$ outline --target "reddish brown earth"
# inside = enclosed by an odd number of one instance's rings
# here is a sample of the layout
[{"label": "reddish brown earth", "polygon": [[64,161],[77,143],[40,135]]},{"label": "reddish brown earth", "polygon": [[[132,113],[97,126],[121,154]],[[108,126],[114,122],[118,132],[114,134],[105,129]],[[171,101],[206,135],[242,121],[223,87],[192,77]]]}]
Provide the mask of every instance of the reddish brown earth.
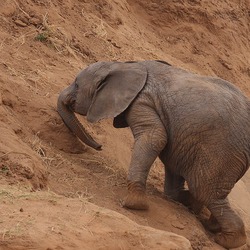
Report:
[{"label": "reddish brown earth", "polygon": [[[150,174],[148,192],[151,210],[144,212],[126,210],[120,206],[120,200],[126,192],[126,175],[131,153],[132,137],[128,129],[112,129],[112,121],[108,120],[92,125],[87,124],[84,118],[80,118],[83,124],[98,142],[103,143],[103,151],[97,152],[82,145],[67,129],[56,112],[56,103],[59,92],[72,82],[79,70],[90,63],[101,60],[131,60],[160,59],[194,72],[210,75],[216,75],[234,83],[250,96],[250,2],[246,0],[205,1],[193,0],[182,1],[138,0],[8,0],[0,2],[0,176],[0,249],[45,249],[49,250],[78,249],[190,249],[190,242],[193,249],[224,249],[213,242],[213,235],[204,229],[196,216],[183,206],[164,199],[162,195],[163,169],[159,162],[155,163]],[[244,220],[248,236],[250,239],[250,171],[235,187],[230,197],[231,203]]]}]

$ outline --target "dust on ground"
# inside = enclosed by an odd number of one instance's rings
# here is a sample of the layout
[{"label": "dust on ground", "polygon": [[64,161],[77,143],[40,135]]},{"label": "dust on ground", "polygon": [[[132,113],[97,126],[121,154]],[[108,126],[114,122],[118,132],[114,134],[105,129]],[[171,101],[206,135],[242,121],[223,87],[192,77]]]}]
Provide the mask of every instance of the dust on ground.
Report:
[{"label": "dust on ground", "polygon": [[[213,235],[206,231],[194,214],[181,205],[164,199],[162,195],[164,173],[160,163],[156,162],[152,168],[149,179],[147,192],[149,196],[150,211],[129,211],[120,206],[120,200],[126,192],[126,173],[130,158],[133,139],[129,129],[114,129],[110,120],[103,121],[93,125],[88,124],[84,118],[79,119],[97,141],[103,143],[103,151],[97,152],[81,144],[68,130],[56,112],[56,105],[58,93],[72,82],[79,70],[91,63],[101,60],[133,60],[160,59],[197,73],[219,76],[234,83],[242,89],[246,94],[250,95],[250,4],[248,0],[200,1],[96,0],[92,1],[86,0],[8,0],[0,2],[0,172],[1,176],[0,185],[1,214],[0,249],[162,249],[190,249],[189,241],[193,249],[223,249],[213,241]],[[232,204],[245,221],[248,237],[250,237],[250,171],[235,187],[230,197]]]}]

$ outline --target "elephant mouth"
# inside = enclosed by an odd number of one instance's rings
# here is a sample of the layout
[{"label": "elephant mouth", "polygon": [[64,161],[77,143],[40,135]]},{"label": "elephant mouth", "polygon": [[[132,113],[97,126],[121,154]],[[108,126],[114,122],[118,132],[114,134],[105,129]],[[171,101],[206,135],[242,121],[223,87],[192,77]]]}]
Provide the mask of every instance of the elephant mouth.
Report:
[{"label": "elephant mouth", "polygon": [[76,100],[72,100],[69,105],[69,107],[73,112],[75,110],[76,102]]},{"label": "elephant mouth", "polygon": [[75,109],[76,103],[76,99],[74,97],[70,96],[66,97],[68,98],[65,98],[64,102],[63,100],[64,105],[72,111],[76,110]]},{"label": "elephant mouth", "polygon": [[72,95],[70,96],[66,95],[63,91],[59,96],[57,105],[57,109],[59,113],[59,114],[66,125],[82,142],[93,148],[97,150],[101,150],[101,145],[96,142],[86,131],[79,121],[78,120],[74,113],[75,108],[76,104],[76,100]]}]

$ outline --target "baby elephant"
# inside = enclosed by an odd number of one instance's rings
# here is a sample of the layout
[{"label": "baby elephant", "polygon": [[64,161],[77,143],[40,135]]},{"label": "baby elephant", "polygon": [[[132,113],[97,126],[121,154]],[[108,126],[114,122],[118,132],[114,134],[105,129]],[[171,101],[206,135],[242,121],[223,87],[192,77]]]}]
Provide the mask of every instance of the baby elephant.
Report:
[{"label": "baby elephant", "polygon": [[[146,180],[151,166],[158,155],[165,167],[165,181],[164,192],[169,198],[187,204],[192,200],[207,207],[211,211],[211,216],[207,223],[210,229],[216,231],[215,241],[226,248],[233,248],[238,247],[246,243],[246,235],[243,222],[237,214],[233,211],[228,202],[227,197],[234,185],[245,173],[249,167],[250,145],[250,101],[237,87],[222,79],[197,75],[175,67],[163,61],[143,61],[139,62],[97,62],[82,70],[71,85],[60,93],[57,109],[64,122],[81,141],[97,150],[101,149],[101,145],[96,142],[86,132],[75,116],[74,112],[86,116],[89,122],[96,122],[104,118],[114,118],[114,126],[118,128],[129,126],[135,139],[128,176],[128,194],[124,201],[124,206],[133,209],[148,209],[145,193]],[[184,187],[185,180],[188,186],[188,191]]]}]

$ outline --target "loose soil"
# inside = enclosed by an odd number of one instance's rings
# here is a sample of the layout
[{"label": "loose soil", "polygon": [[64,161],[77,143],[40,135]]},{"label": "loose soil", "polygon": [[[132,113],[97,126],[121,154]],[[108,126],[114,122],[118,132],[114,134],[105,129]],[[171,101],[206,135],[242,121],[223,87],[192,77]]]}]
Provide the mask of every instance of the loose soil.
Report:
[{"label": "loose soil", "polygon": [[[205,230],[196,216],[184,206],[165,199],[162,194],[164,173],[161,163],[156,161],[150,173],[147,191],[149,198],[150,209],[144,212],[127,210],[121,207],[121,200],[126,192],[126,174],[130,159],[133,139],[129,129],[113,129],[111,120],[102,121],[95,124],[88,124],[84,117],[78,117],[92,136],[103,145],[103,150],[98,152],[83,145],[72,134],[63,123],[56,111],[58,93],[73,81],[77,73],[89,64],[101,60],[136,60],[159,59],[197,73],[221,77],[232,82],[250,96],[250,2],[246,0],[205,1],[193,0],[182,1],[116,0],[7,0],[0,2],[0,183],[0,227],[0,249],[45,249],[49,250],[70,249],[191,249],[199,250],[214,249],[224,249],[214,242],[212,234]],[[238,182],[230,196],[232,205],[244,220],[248,237],[250,239],[250,171]]]}]

